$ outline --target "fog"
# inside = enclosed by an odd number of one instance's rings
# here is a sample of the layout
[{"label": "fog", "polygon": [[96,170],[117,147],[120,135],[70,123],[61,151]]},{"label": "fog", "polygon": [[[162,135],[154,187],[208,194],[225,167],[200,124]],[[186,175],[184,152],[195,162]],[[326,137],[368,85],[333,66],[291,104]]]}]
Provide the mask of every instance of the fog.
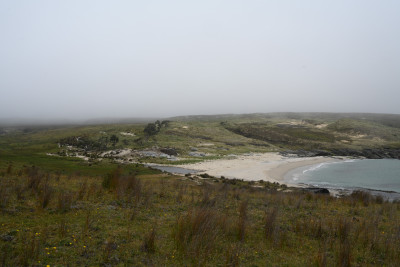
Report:
[{"label": "fog", "polygon": [[166,117],[179,115],[268,112],[353,112],[400,113],[400,1],[357,0],[351,1],[252,1],[219,0],[187,1],[105,1],[97,0],[89,1],[20,0],[22,1],[0,1],[0,119],[55,119],[78,120],[93,118]]}]

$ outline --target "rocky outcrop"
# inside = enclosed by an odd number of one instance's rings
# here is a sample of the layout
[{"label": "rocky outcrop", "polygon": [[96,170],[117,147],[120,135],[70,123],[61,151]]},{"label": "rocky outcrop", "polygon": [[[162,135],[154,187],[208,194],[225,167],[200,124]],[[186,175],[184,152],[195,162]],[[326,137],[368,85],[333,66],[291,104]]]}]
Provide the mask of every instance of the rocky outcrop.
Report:
[{"label": "rocky outcrop", "polygon": [[177,156],[178,154],[178,153],[177,149],[173,148],[166,147],[168,148],[161,148],[160,151],[165,154],[172,156]]},{"label": "rocky outcrop", "polygon": [[296,151],[290,150],[281,152],[280,154],[286,156],[306,157],[325,156],[346,156],[358,158],[379,159],[400,159],[400,149],[386,148],[367,148],[360,150],[351,149],[345,148],[337,148],[339,149],[325,150],[294,150]]},{"label": "rocky outcrop", "polygon": [[304,188],[303,191],[310,192],[317,194],[330,194],[329,190],[325,188]]},{"label": "rocky outcrop", "polygon": [[204,157],[207,155],[205,153],[199,152],[189,152],[188,155],[194,157]]}]

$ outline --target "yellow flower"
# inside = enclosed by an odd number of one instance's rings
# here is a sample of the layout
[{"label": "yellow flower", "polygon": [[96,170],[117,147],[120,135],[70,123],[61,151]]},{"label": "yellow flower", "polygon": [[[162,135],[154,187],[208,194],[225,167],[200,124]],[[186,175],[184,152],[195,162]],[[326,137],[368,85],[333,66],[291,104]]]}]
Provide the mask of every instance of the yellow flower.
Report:
[{"label": "yellow flower", "polygon": [[50,249],[46,247],[45,249],[47,250]]},{"label": "yellow flower", "polygon": [[53,249],[58,249],[55,247],[53,247]]},{"label": "yellow flower", "polygon": [[86,248],[85,244],[83,247],[84,248]]}]

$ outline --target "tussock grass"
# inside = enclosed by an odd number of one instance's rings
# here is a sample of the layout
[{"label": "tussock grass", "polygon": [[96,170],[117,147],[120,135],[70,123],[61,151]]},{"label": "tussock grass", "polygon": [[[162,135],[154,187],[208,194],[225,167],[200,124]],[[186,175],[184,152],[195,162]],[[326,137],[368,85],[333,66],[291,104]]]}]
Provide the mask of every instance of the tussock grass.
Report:
[{"label": "tussock grass", "polygon": [[360,192],[340,199],[296,191],[289,193],[282,192],[277,184],[265,186],[266,183],[235,180],[208,178],[179,177],[162,174],[152,175],[139,175],[123,166],[115,168],[107,174],[97,177],[49,173],[37,167],[14,168],[9,175],[4,175],[0,180],[1,207],[0,226],[0,264],[7,266],[52,265],[115,265],[218,266],[279,265],[300,266],[313,265],[320,266],[352,266],[379,265],[396,266],[400,264],[400,231],[396,222],[400,221],[400,203],[390,203]]},{"label": "tussock grass", "polygon": [[154,226],[145,236],[141,247],[141,251],[148,253],[154,253],[156,249],[155,242],[156,236],[156,232]]}]

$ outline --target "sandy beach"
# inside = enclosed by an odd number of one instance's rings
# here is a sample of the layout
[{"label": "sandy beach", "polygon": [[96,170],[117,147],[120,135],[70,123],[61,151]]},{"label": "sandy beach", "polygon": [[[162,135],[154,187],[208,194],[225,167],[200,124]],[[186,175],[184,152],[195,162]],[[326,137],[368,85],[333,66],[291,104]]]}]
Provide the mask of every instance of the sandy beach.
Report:
[{"label": "sandy beach", "polygon": [[193,164],[179,165],[178,167],[200,171],[216,177],[223,176],[227,178],[234,178],[246,180],[262,180],[272,182],[284,183],[284,178],[285,174],[294,169],[302,167],[336,160],[329,157],[315,157],[297,158],[285,157],[276,153],[263,153],[261,154],[242,155],[231,159],[222,159],[209,161]]}]

